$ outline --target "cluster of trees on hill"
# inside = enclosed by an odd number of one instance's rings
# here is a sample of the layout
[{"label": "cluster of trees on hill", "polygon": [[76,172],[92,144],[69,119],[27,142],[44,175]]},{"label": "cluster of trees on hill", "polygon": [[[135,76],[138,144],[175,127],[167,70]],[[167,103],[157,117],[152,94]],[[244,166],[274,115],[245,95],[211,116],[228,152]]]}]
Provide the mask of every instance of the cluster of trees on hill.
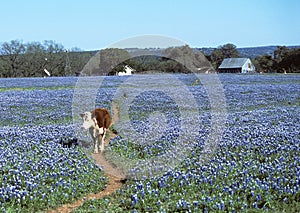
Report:
[{"label": "cluster of trees on hill", "polygon": [[[43,43],[33,42],[25,44],[18,40],[14,40],[9,42],[5,42],[0,45],[0,77],[40,77],[46,75],[43,69],[47,69],[54,76],[66,76],[79,74],[81,72],[87,75],[112,75],[123,70],[124,66],[128,65],[140,72],[158,71],[163,72],[174,73],[203,72],[218,68],[224,58],[236,57],[240,57],[240,53],[234,44],[226,44],[214,49],[211,54],[205,56],[200,52],[188,46],[172,47],[166,49],[160,50],[161,54],[149,54],[149,52],[145,54],[139,54],[135,57],[130,53],[124,49],[111,48],[98,51],[82,51],[78,48],[73,48],[68,52],[63,46],[52,41],[44,41]],[[259,72],[300,72],[300,48],[288,48],[284,46],[278,46],[273,55],[264,54],[251,59]]]},{"label": "cluster of trees on hill", "polygon": [[261,56],[256,57],[254,61],[256,66],[260,71],[265,72],[275,72],[273,71],[282,72],[300,72],[300,48],[288,48],[285,46],[278,46],[276,50],[274,52],[274,57],[271,56],[266,54]]},{"label": "cluster of trees on hill", "polygon": [[94,51],[87,52],[74,48],[68,51],[60,44],[58,44],[53,41],[44,41],[43,43],[33,42],[25,44],[18,40],[14,40],[9,42],[5,42],[0,45],[0,77],[40,77],[48,75],[44,71],[45,68],[50,72],[52,76],[67,76],[79,74],[81,72],[86,75],[113,75],[117,72],[123,71],[125,65],[128,65],[141,73],[151,71],[155,72],[184,73],[195,71],[197,67],[206,67],[211,70],[211,65],[202,53],[187,46],[169,48],[162,50],[160,55],[153,54],[150,52],[145,51],[145,55],[141,54],[136,57],[132,57],[129,52],[123,49],[113,48],[104,49],[98,52]]},{"label": "cluster of trees on hill", "polygon": [[[50,40],[44,41],[43,43],[37,42],[24,43],[18,40],[14,40],[2,43],[0,47],[0,77],[41,77],[46,75],[43,69],[47,69],[53,76],[65,76],[72,75],[83,67],[94,53],[92,52],[84,52],[77,48],[74,48],[70,51],[66,50],[62,45]],[[69,65],[68,61],[70,61],[71,67]]]},{"label": "cluster of trees on hill", "polygon": [[[262,72],[300,72],[300,48],[289,48],[285,46],[277,46],[273,54],[273,56],[268,54],[261,55],[251,59],[256,68],[257,71]],[[233,58],[240,57],[240,54],[235,45],[231,44],[224,44],[226,45],[220,46],[212,51],[211,55],[207,55],[207,57],[210,61],[216,70],[219,67],[224,58]]]},{"label": "cluster of trees on hill", "polygon": [[191,71],[196,72],[200,71],[197,68],[202,68],[201,73],[209,69],[213,69],[209,62],[204,55],[200,51],[196,51],[188,46],[175,47],[171,47],[163,50],[159,53],[154,54],[148,50],[143,50],[140,52],[134,52],[135,56],[130,55],[127,51],[123,49],[111,48],[102,50],[97,53],[88,63],[83,69],[82,74],[89,75],[114,75],[118,72],[122,72],[125,65],[129,65],[131,67],[136,70],[137,73],[162,72],[171,73],[190,73]]}]

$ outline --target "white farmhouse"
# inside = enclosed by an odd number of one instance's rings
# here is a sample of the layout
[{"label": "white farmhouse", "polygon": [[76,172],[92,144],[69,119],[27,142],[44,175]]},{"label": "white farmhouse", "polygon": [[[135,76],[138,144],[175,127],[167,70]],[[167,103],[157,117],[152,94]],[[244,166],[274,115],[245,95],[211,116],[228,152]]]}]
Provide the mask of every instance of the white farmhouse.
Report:
[{"label": "white farmhouse", "polygon": [[254,66],[249,58],[227,58],[225,59],[224,59],[218,69],[218,73],[251,73],[255,72],[255,66]]},{"label": "white farmhouse", "polygon": [[119,76],[130,75],[132,75],[135,70],[129,66],[127,64],[125,67],[124,65],[124,70],[120,72],[115,73]]}]

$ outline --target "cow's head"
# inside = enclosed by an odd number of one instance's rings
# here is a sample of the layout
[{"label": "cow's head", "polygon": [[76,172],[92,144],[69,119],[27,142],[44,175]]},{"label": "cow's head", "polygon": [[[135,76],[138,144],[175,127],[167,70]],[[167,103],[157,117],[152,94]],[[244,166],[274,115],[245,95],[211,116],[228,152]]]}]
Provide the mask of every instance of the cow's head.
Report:
[{"label": "cow's head", "polygon": [[88,129],[92,127],[94,127],[98,124],[94,121],[96,121],[95,117],[91,115],[93,114],[90,112],[83,112],[85,113],[81,113],[80,115],[83,120],[82,128],[84,129]]}]

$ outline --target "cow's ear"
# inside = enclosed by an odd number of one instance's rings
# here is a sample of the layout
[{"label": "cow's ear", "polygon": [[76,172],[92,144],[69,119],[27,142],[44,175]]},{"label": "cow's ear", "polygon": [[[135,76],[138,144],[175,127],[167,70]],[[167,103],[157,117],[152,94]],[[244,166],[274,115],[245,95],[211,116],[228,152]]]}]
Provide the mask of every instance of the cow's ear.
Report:
[{"label": "cow's ear", "polygon": [[84,117],[84,113],[80,113],[80,117],[83,118]]}]

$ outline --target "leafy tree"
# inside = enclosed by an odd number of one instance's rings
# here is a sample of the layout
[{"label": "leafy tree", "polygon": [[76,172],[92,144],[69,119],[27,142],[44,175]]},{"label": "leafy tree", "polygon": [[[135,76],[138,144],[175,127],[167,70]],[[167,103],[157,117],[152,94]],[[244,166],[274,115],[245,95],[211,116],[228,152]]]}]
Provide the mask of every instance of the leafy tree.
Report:
[{"label": "leafy tree", "polygon": [[52,75],[57,76],[63,76],[64,74],[66,63],[66,51],[63,45],[55,43],[54,41],[50,40],[46,40],[45,42],[44,40],[45,54],[46,52],[45,58],[47,58],[47,62],[45,66],[45,67]]},{"label": "leafy tree", "polygon": [[104,72],[110,73],[108,72],[113,72],[122,71],[123,69],[124,64],[121,64],[125,61],[129,59],[130,59],[130,54],[125,50],[117,48],[109,48],[100,51],[100,62],[99,67],[100,65],[100,71],[106,73]]},{"label": "leafy tree", "polygon": [[45,67],[52,75],[59,76],[65,75],[64,71],[65,61],[65,51],[63,46],[52,41],[44,41],[44,44],[36,42],[25,44],[17,40],[14,40],[10,42],[4,42],[1,46],[0,50],[1,56],[1,76],[10,77],[19,77],[44,76],[45,74],[43,70]]},{"label": "leafy tree", "polygon": [[255,58],[256,62],[257,60],[256,69],[262,72],[271,72],[272,70],[273,64],[273,60],[271,55],[262,55],[264,56],[259,56]]},{"label": "leafy tree", "polygon": [[235,57],[239,57],[240,54],[239,53],[235,45],[229,43],[224,45],[221,48],[221,50],[225,58]]},{"label": "leafy tree", "polygon": [[161,71],[161,68],[160,63],[162,62],[162,58],[161,56],[149,55],[143,55],[141,56],[135,57],[131,59],[126,61],[126,65],[127,64],[139,72],[150,71]]},{"label": "leafy tree", "polygon": [[187,73],[192,72],[186,67],[182,65],[184,64],[182,64],[177,61],[167,58],[168,59],[164,59],[160,64],[160,70],[164,72],[171,73]]},{"label": "leafy tree", "polygon": [[[77,75],[82,71],[84,67],[88,62],[95,54],[95,52],[93,51],[84,51],[76,50],[71,49],[71,50],[69,53],[69,57],[71,68],[71,75],[73,74]],[[65,74],[67,74],[66,72]]]},{"label": "leafy tree", "polygon": [[5,64],[3,58],[2,60],[2,56],[0,56],[0,78],[8,77],[7,74],[8,73],[5,73],[6,68],[5,70]]},{"label": "leafy tree", "polygon": [[117,71],[122,71],[126,60],[130,59],[130,57],[129,53],[125,50],[117,48],[107,48],[96,53],[88,62],[84,67],[81,73],[84,75],[108,75],[113,74]]},{"label": "leafy tree", "polygon": [[277,62],[277,67],[279,71],[290,72],[300,72],[300,48],[296,48],[298,49],[291,49],[283,55],[285,56],[284,57],[283,56],[278,64]]},{"label": "leafy tree", "polygon": [[222,46],[220,46],[212,52],[211,57],[212,63],[215,69],[216,69],[221,65],[222,61],[226,58],[235,58],[240,56],[240,55],[235,45],[229,43]]},{"label": "leafy tree", "polygon": [[45,67],[47,62],[46,57],[45,48],[41,43],[37,42],[31,42],[33,43],[28,43],[26,46],[26,51],[24,55],[22,55],[23,60],[24,62],[22,68],[22,73],[24,77],[37,76],[41,76],[45,75],[44,71],[43,70]]},{"label": "leafy tree", "polygon": [[6,75],[12,77],[17,77],[19,73],[19,70],[22,65],[23,61],[21,59],[21,53],[22,55],[25,51],[25,47],[21,41],[17,40],[13,40],[9,42],[5,42],[1,45],[0,52],[1,53],[3,62],[1,63],[4,63],[3,66],[8,68],[7,73]]},{"label": "leafy tree", "polygon": [[279,63],[286,57],[290,50],[285,46],[277,46],[277,48],[274,52],[274,59],[276,63]]},{"label": "leafy tree", "polygon": [[276,50],[274,52],[274,63],[273,67],[275,71],[276,70],[280,72],[299,72],[300,68],[300,48],[291,48],[293,49],[288,48],[285,46],[278,46]]},{"label": "leafy tree", "polygon": [[[192,71],[193,72],[197,72],[202,69],[198,69],[200,68],[206,68],[202,70],[203,72],[208,69],[212,69],[211,65],[204,55],[199,51],[196,52],[191,48],[187,45],[179,47],[171,47],[164,50],[163,54],[165,58],[172,59],[171,61],[169,60],[163,64],[163,66],[166,71],[181,72],[188,73]],[[175,64],[173,63],[178,63],[180,64]]]},{"label": "leafy tree", "polygon": [[211,60],[212,64],[215,69],[219,69],[218,68],[221,64],[225,57],[224,57],[221,49],[219,48],[215,49],[212,53],[210,59],[211,57]]}]

